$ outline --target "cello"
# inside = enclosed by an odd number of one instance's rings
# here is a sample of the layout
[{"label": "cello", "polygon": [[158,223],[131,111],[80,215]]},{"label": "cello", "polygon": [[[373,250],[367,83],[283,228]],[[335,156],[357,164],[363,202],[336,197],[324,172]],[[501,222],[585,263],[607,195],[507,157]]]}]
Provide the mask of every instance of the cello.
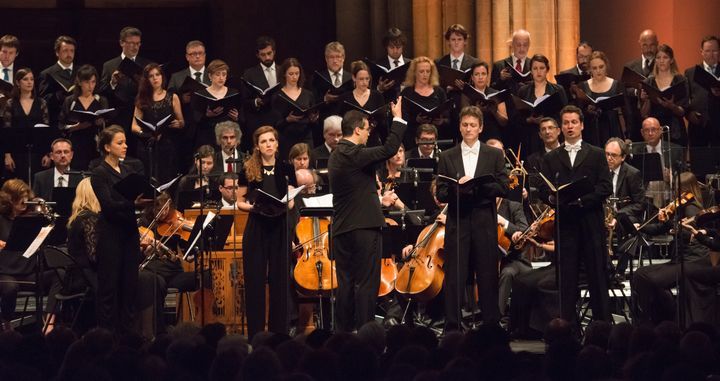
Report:
[{"label": "cello", "polygon": [[293,273],[298,289],[300,293],[307,296],[337,288],[337,278],[335,268],[335,262],[329,259],[328,250],[328,227],[330,222],[327,218],[311,217],[301,217],[296,227],[296,234],[301,243],[296,249],[302,249],[302,254],[297,260]]},{"label": "cello", "polygon": [[[396,280],[398,276],[398,270],[393,258],[381,258],[380,273],[380,282],[378,292],[378,297],[383,297],[389,294],[395,288]],[[390,218],[385,218],[386,223],[391,226],[398,226],[398,223],[394,220]]]},{"label": "cello", "polygon": [[[431,301],[441,290],[444,277],[442,253],[444,249],[445,226],[436,221],[431,225],[426,226],[419,235],[415,245],[411,251],[405,264],[398,273],[395,288],[398,293],[405,294],[421,302]],[[441,213],[446,215],[448,207],[446,204]]]}]

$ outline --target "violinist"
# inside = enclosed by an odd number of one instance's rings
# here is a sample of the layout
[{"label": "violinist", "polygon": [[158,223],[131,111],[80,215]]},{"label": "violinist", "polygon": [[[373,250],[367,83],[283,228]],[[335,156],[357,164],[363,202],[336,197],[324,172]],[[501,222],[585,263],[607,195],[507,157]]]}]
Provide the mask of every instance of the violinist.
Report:
[{"label": "violinist", "polygon": [[[501,266],[498,285],[499,295],[499,309],[501,316],[501,322],[505,323],[510,319],[507,315],[507,304],[509,300],[512,283],[517,275],[530,271],[532,267],[527,259],[522,256],[521,249],[517,249],[513,246],[520,238],[528,226],[527,220],[524,213],[522,203],[499,197],[496,197],[496,204],[498,226],[501,227],[504,235],[510,241],[510,247],[506,249],[499,246]],[[496,148],[503,150],[502,142],[496,139],[490,139],[487,144]]]},{"label": "violinist", "polygon": [[165,327],[163,315],[164,303],[168,288],[176,288],[179,292],[196,291],[197,285],[194,272],[185,272],[177,255],[181,241],[177,235],[163,237],[156,227],[171,224],[172,217],[177,213],[169,194],[162,192],[155,200],[153,204],[145,208],[138,222],[138,226],[148,228],[155,217],[158,217],[151,234],[141,234],[141,247],[145,256],[151,258],[143,263],[138,275],[138,290],[136,303],[141,331],[144,337],[152,337],[165,332]]},{"label": "violinist", "polygon": [[[17,294],[19,290],[35,291],[36,269],[36,262],[34,258],[30,259],[22,257],[23,252],[4,250],[11,232],[13,223],[18,217],[28,214],[29,210],[26,202],[35,198],[29,186],[23,181],[19,179],[10,179],[5,182],[0,190],[0,331],[7,331],[12,330],[11,320],[15,311]],[[60,291],[60,284],[53,269],[42,274],[42,284],[49,290],[47,305],[47,311],[53,311],[55,303],[55,294]],[[48,315],[45,320],[51,325],[54,321],[54,316]]]},{"label": "violinist", "polygon": [[[703,322],[716,325],[718,321],[716,310],[717,285],[720,280],[720,267],[712,260],[710,255],[685,264],[685,275],[689,317],[688,322]],[[720,233],[718,229],[718,217],[720,217],[720,209],[716,206],[700,212],[695,217],[706,215],[714,220],[706,227],[695,227],[689,222],[683,221],[683,227],[691,233],[696,241],[708,249],[712,255],[717,256],[720,251]]]},{"label": "violinist", "polygon": [[[676,303],[670,289],[677,285],[678,273],[680,267],[679,258],[684,258],[685,263],[691,267],[693,262],[707,259],[708,248],[695,240],[691,240],[691,233],[686,229],[682,229],[678,236],[680,252],[672,256],[669,263],[644,266],[636,270],[632,279],[632,293],[636,297],[638,305],[638,322],[646,322],[658,323],[665,320],[674,320],[676,316]],[[666,207],[660,209],[657,215],[658,224],[647,224],[640,231],[652,234],[660,234],[668,232],[672,227],[672,213],[678,213],[678,218],[683,219],[695,216],[703,209],[703,201],[700,187],[694,174],[690,172],[682,172],[680,176],[680,190],[685,195],[679,200],[675,200]]]}]

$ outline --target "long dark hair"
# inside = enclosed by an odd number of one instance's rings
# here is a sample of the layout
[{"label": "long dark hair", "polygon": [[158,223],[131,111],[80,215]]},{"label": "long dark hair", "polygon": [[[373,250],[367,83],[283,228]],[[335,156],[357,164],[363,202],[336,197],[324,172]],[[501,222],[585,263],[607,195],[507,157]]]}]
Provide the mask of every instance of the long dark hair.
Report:
[{"label": "long dark hair", "polygon": [[76,74],[75,83],[75,87],[73,91],[73,94],[76,98],[80,96],[82,92],[80,84],[82,82],[91,80],[93,76],[98,80],[98,74],[96,69],[91,65],[86,64],[79,67]]},{"label": "long dark hair", "polygon": [[[33,73],[30,68],[22,68],[17,70],[14,76],[14,86],[11,93],[11,98],[19,100],[20,96],[20,89],[19,82],[26,76]],[[35,86],[31,91],[31,98],[35,98]]]},{"label": "long dark hair", "polygon": [[161,86],[164,90],[165,86],[165,76],[159,64],[151,63],[144,68],[142,77],[139,84],[135,105],[139,109],[148,108],[152,106],[153,100],[153,89],[149,80],[149,76],[152,70],[158,70],[163,79]]},{"label": "long dark hair", "polygon": [[301,88],[303,87],[305,79],[304,71],[300,62],[297,58],[291,58],[286,59],[282,64],[280,68],[280,75],[279,79],[282,86],[286,86],[286,82],[285,75],[289,68],[294,67],[299,67],[300,73],[297,84],[298,87]]}]

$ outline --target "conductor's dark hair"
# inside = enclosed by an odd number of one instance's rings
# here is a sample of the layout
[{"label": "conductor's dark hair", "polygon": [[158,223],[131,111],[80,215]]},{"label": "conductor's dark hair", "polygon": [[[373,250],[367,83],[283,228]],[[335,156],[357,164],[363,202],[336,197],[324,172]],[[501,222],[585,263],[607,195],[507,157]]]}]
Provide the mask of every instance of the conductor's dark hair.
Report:
[{"label": "conductor's dark hair", "polygon": [[348,137],[353,135],[355,128],[364,128],[364,122],[367,118],[364,114],[359,111],[355,110],[351,110],[344,115],[341,127],[343,137]]},{"label": "conductor's dark hair", "polygon": [[135,36],[140,37],[142,37],[142,33],[138,28],[130,26],[126,26],[121,30],[119,35],[120,39],[120,41],[124,41],[127,37]]},{"label": "conductor's dark hair", "polygon": [[532,63],[535,62],[540,62],[544,64],[545,64],[546,68],[549,72],[550,66],[549,61],[547,57],[541,54],[534,54],[530,60],[530,65],[532,68]]},{"label": "conductor's dark hair", "polygon": [[104,129],[99,133],[98,138],[97,145],[98,149],[102,154],[103,156],[107,154],[105,150],[105,145],[111,144],[112,141],[115,135],[119,133],[125,133],[124,129],[119,125],[114,124]]},{"label": "conductor's dark hair", "polygon": [[55,53],[59,51],[63,43],[70,45],[77,46],[77,43],[75,39],[69,36],[64,35],[60,35],[55,41],[54,46]]},{"label": "conductor's dark hair", "polygon": [[382,45],[386,48],[391,45],[405,46],[407,42],[407,38],[400,29],[396,27],[389,28],[382,40]]},{"label": "conductor's dark hair", "polygon": [[271,46],[273,51],[275,51],[276,47],[275,41],[272,37],[266,36],[261,36],[256,39],[256,51],[259,51],[266,48],[266,47]]},{"label": "conductor's dark hair", "polygon": [[563,115],[569,113],[574,113],[579,115],[580,122],[584,122],[584,116],[582,110],[578,107],[574,105],[565,105],[561,110],[559,114],[561,121],[563,116]]}]

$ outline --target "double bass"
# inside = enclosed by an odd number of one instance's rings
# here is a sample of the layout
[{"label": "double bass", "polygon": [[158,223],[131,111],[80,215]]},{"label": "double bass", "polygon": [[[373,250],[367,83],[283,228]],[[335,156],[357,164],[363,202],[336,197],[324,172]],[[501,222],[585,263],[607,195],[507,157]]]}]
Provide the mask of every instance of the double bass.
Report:
[{"label": "double bass", "polygon": [[[428,225],[421,232],[403,267],[399,270],[395,285],[397,292],[407,295],[420,302],[427,302],[437,296],[441,289],[444,277],[444,271],[442,267],[444,262],[442,255],[444,247],[445,226],[436,221],[432,225]],[[446,215],[448,207],[446,204],[441,213]]]},{"label": "double bass", "polygon": [[311,217],[301,217],[296,227],[296,234],[301,243],[297,248],[302,248],[302,254],[298,258],[293,274],[300,293],[306,296],[315,295],[319,292],[328,291],[337,288],[337,278],[335,266],[335,262],[329,259],[328,228],[330,222],[327,218]]}]

